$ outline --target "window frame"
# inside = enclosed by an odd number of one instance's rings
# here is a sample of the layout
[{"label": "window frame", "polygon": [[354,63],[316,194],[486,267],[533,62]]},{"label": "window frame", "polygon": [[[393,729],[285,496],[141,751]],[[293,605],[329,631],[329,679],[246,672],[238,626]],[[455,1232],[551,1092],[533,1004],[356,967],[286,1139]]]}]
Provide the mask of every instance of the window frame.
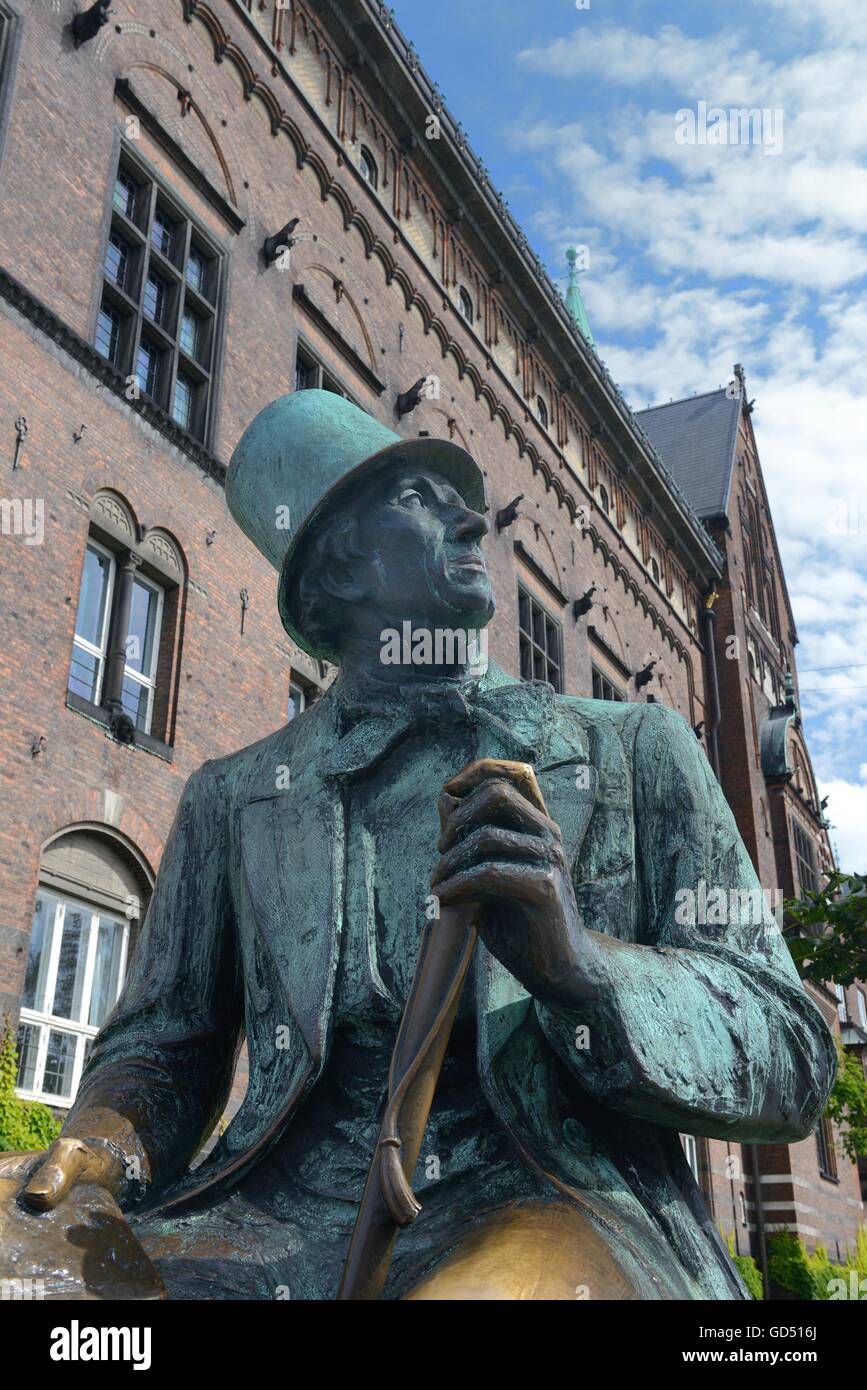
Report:
[{"label": "window frame", "polygon": [[362,144],[359,151],[358,168],[362,178],[373,191],[378,191],[379,183],[379,173],[378,162],[369,147]]},{"label": "window frame", "polygon": [[[90,902],[85,898],[39,883],[36,898],[42,893],[55,901],[53,919],[47,933],[48,957],[42,995],[54,1002],[64,925],[68,906],[89,915],[87,943],[78,1020],[22,1005],[19,1014],[19,1027],[28,1026],[38,1029],[37,1053],[34,1069],[34,1087],[15,1086],[15,1093],[23,1099],[37,1101],[56,1108],[69,1108],[74,1102],[84,1066],[88,1040],[94,1039],[116,1003],[124,984],[129,958],[131,920],[116,911]],[[117,973],[117,991],[107,1003],[104,1019],[96,1026],[83,1021],[89,1014],[92,997],[100,918],[110,919],[122,928],[120,955]],[[45,1066],[51,1032],[71,1035],[76,1040],[69,1096],[44,1091]]]},{"label": "window frame", "polygon": [[[128,380],[136,380],[140,396],[201,446],[208,449],[215,429],[224,313],[227,266],[225,250],[164,179],[122,139],[114,159],[114,170],[107,210],[105,240],[92,340],[98,353]],[[113,236],[121,236],[131,247],[131,265],[125,284],[120,285],[107,273],[108,249]],[[143,343],[158,354],[160,378],[153,393],[138,382],[139,351]],[[112,311],[119,317],[116,352],[106,354],[100,344],[100,321],[104,311]],[[161,318],[151,318],[145,307],[151,275],[165,283],[165,306]],[[176,412],[176,387],[179,375],[188,379],[192,386],[191,409],[186,423]],[[174,223],[173,242],[165,251],[154,243],[154,225],[161,214]],[[199,325],[196,353],[189,353],[181,340],[185,313],[193,314]],[[127,178],[135,187],[134,205],[130,214],[115,199],[119,179]],[[202,289],[187,275],[192,255],[205,257],[207,278]]]},{"label": "window frame", "polygon": [[[820,886],[820,878],[814,842],[795,815],[791,815],[793,855],[798,878],[798,886],[801,894],[810,891],[817,891]],[[802,847],[807,848],[807,855],[802,854]]]},{"label": "window frame", "polygon": [[[115,597],[116,585],[117,558],[113,551],[90,535],[87,540],[79,590],[79,605],[76,609],[73,637],[73,656],[76,645],[98,660],[98,672],[92,699],[93,704],[100,704],[107,660],[107,648]],[[106,585],[106,595],[102,626],[102,645],[99,649],[87,639],[80,636],[77,631],[78,618],[87,553],[89,549],[107,558],[110,563]],[[67,688],[72,673],[70,664],[70,671],[67,678]]]},{"label": "window frame", "polygon": [[458,286],[458,297],[459,311],[461,316],[468,325],[472,327],[475,322],[475,307],[471,293],[463,284]]},{"label": "window frame", "polygon": [[[522,680],[544,679],[553,686],[557,693],[563,693],[563,624],[554,616],[526,585],[519,580],[518,585],[518,628],[519,668]],[[533,629],[534,607],[542,615],[544,627],[545,645],[541,646],[536,639]],[[530,606],[530,631],[522,625],[521,598],[526,599]],[[523,653],[528,642],[533,674],[528,677],[523,674],[524,663]],[[547,642],[549,625],[553,630],[556,640],[556,659],[549,655]],[[546,673],[544,677],[536,675],[536,652],[540,654],[545,666]],[[557,680],[552,682],[547,674],[549,666],[554,666]]]},{"label": "window frame", "polygon": [[814,1132],[817,1154],[817,1164],[820,1176],[824,1181],[839,1182],[834,1135],[830,1120],[824,1114],[819,1120]]},{"label": "window frame", "polygon": [[[363,409],[354,393],[346,388],[342,380],[315,350],[304,335],[299,331],[296,336],[295,354],[292,373],[293,391],[315,389],[328,390],[348,400]],[[305,369],[313,374],[314,379],[310,384],[300,387],[296,384],[299,365],[303,365]]]},{"label": "window frame", "polygon": [[[137,583],[157,594],[157,604],[151,653],[151,675],[146,677],[124,663],[123,684],[129,678],[149,691],[146,720],[143,726],[139,726],[135,719],[136,728],[150,735],[155,699],[163,616],[165,601],[165,588],[140,571],[133,576],[133,589]],[[131,634],[127,633],[127,643]]]},{"label": "window frame", "polygon": [[[291,723],[294,719],[299,718],[305,711],[308,705],[308,693],[306,688],[296,680],[290,677],[288,690],[287,721]],[[297,692],[301,698],[300,708],[294,709],[293,692]],[[293,709],[293,714],[288,714],[289,708]]]},{"label": "window frame", "polygon": [[[165,573],[137,548],[133,546],[129,537],[113,538],[109,530],[107,541],[102,540],[103,529],[97,520],[88,531],[79,590],[79,607],[87,552],[92,551],[108,559],[109,569],[103,625],[101,650],[77,633],[78,613],[77,607],[66,685],[66,702],[68,707],[96,716],[106,711],[103,703],[108,646],[116,606],[118,569],[128,551],[141,562],[132,576],[133,591],[138,584],[156,594],[156,602],[150,663],[147,673],[137,671],[125,657],[120,701],[135,727],[137,741],[140,737],[152,751],[170,750],[172,745],[152,733],[153,721],[160,691],[160,669],[166,609],[172,589],[182,587],[176,579]],[[71,686],[76,650],[85,652],[98,660],[98,675],[90,695],[84,695]],[[148,691],[145,717],[141,723],[132,715],[124,702],[125,688],[128,681]],[[131,635],[129,625],[124,639],[126,644]]]},{"label": "window frame", "polygon": [[[626,702],[626,693],[620,691],[611,678],[594,663],[591,663],[591,674],[592,698],[613,702]],[[606,686],[611,690],[611,694],[597,693],[597,687],[600,691]]]},{"label": "window frame", "polygon": [[701,1165],[698,1147],[698,1141],[695,1135],[684,1133],[680,1134],[681,1145],[688,1165],[697,1184],[700,1184],[701,1176]]},{"label": "window frame", "polygon": [[22,16],[5,0],[0,0],[0,157],[2,157],[12,107],[13,91],[17,65],[18,48],[22,30]]}]

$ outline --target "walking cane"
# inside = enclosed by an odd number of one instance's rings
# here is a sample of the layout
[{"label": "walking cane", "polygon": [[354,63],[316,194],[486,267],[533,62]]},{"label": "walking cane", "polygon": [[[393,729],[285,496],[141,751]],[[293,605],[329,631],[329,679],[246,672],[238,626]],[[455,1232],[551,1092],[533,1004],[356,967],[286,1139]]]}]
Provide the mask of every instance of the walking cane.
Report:
[{"label": "walking cane", "polygon": [[[474,905],[443,906],[438,920],[425,922],[416,964],[390,1064],[387,1103],[359,1209],[337,1296],[338,1301],[376,1301],[384,1288],[398,1231],[414,1221],[421,1210],[411,1183],[462,990],[477,941],[481,908]],[[510,780],[543,813],[548,814],[531,765],[486,758],[470,765],[443,789],[465,794],[492,777]]]}]

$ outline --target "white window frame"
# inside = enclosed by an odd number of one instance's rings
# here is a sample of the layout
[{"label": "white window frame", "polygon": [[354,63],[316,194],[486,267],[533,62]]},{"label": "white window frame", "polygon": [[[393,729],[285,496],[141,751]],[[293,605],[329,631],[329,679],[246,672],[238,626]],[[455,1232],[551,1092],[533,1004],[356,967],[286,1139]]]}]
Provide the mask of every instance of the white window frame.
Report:
[{"label": "white window frame", "polygon": [[867,997],[862,989],[856,987],[856,996],[859,1018],[861,1027],[867,1030]]},{"label": "white window frame", "polygon": [[307,692],[304,686],[295,681],[290,679],[289,686],[289,707],[293,708],[293,703],[292,696],[295,691],[300,697],[300,707],[293,714],[289,716],[289,723],[293,719],[299,717],[305,711],[308,701]]},{"label": "white window frame", "polygon": [[845,1023],[849,1021],[848,1009],[845,989],[843,985],[836,983],[834,987],[837,1003],[838,1018],[840,1022]]},{"label": "white window frame", "polygon": [[138,583],[156,593],[157,597],[157,604],[154,627],[154,637],[152,645],[150,669],[147,675],[128,666],[125,661],[124,670],[124,679],[129,678],[137,684],[146,687],[149,692],[146,720],[142,730],[150,735],[155,699],[159,652],[165,595],[164,589],[149,578],[137,573],[134,577],[134,584]]},{"label": "white window frame", "polygon": [[[55,1108],[69,1108],[73,1103],[80,1083],[87,1040],[97,1037],[100,1028],[81,1021],[89,1014],[95,967],[99,920],[105,918],[117,923],[122,929],[117,994],[108,1002],[107,1013],[113,1008],[125,980],[129,948],[130,920],[116,912],[68,895],[62,895],[49,886],[41,885],[38,891],[56,900],[53,921],[46,929],[47,965],[40,960],[40,978],[45,970],[43,987],[36,996],[54,1000],[63,929],[67,907],[72,907],[90,915],[84,973],[78,1007],[80,1018],[76,1020],[26,1007],[20,1009],[19,1023],[36,1027],[39,1031],[35,1069],[36,1086],[32,1089],[15,1087],[16,1094],[26,1100],[39,1101]],[[49,1038],[51,1031],[72,1035],[75,1039],[71,1094],[66,1097],[42,1090]]]},{"label": "white window frame", "polygon": [[691,1134],[680,1134],[681,1142],[683,1150],[691,1171],[697,1183],[699,1182],[699,1157],[696,1137]]},{"label": "white window frame", "polygon": [[[116,571],[116,558],[112,551],[89,536],[86,551],[93,551],[108,559],[109,565],[100,647],[98,647],[74,631],[73,646],[97,658],[98,664],[96,682],[91,703],[98,705],[101,700],[106,663],[108,637],[114,600]],[[78,609],[75,621],[77,628]],[[82,596],[79,591],[79,603]],[[82,580],[84,575],[82,568]]]}]

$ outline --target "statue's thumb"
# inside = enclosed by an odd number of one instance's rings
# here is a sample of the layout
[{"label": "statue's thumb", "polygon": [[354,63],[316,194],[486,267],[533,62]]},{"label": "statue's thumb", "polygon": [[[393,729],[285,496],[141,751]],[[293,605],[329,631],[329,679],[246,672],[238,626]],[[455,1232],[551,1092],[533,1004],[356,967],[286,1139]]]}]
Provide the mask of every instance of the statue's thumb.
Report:
[{"label": "statue's thumb", "polygon": [[60,1137],[52,1147],[46,1159],[24,1187],[21,1195],[28,1204],[38,1210],[49,1210],[60,1202],[75,1182],[87,1169],[92,1158],[87,1148],[80,1140]]}]

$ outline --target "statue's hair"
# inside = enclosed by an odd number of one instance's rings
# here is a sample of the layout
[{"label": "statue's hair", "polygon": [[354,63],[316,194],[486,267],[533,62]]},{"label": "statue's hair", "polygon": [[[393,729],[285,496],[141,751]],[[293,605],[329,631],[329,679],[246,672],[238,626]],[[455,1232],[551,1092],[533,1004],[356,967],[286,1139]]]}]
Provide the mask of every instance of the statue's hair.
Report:
[{"label": "statue's hair", "polygon": [[321,532],[308,546],[302,562],[303,567],[297,584],[295,608],[299,628],[312,643],[335,652],[339,651],[344,603],[334,595],[327,581],[337,567],[365,558],[366,552],[360,541],[357,517],[342,511],[325,524]]}]

